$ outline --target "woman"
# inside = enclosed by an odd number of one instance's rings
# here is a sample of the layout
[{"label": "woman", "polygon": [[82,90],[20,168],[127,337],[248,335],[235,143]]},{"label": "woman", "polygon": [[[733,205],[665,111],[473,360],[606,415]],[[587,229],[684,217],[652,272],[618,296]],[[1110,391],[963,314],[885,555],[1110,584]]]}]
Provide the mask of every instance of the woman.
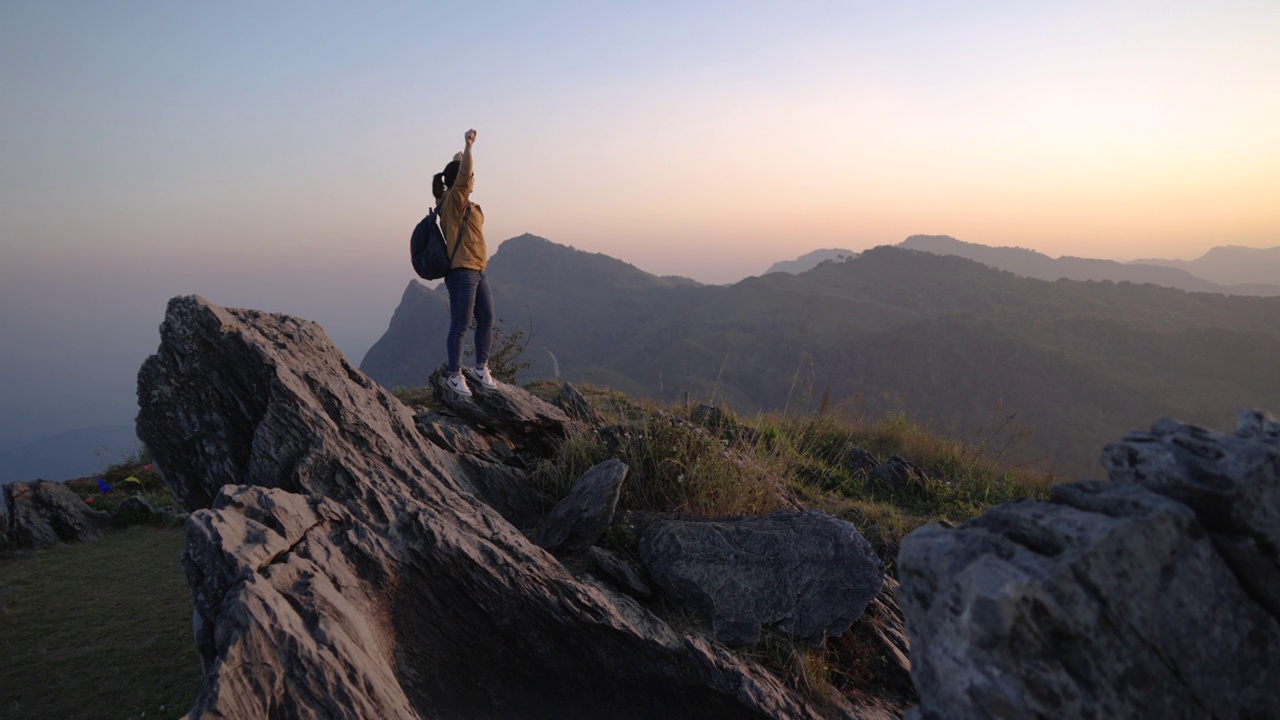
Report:
[{"label": "woman", "polygon": [[485,273],[488,255],[483,233],[483,216],[480,206],[469,201],[474,185],[472,147],[477,134],[473,128],[465,133],[465,150],[433,178],[433,193],[436,199],[442,233],[447,243],[452,260],[450,270],[444,279],[450,298],[451,323],[447,339],[448,369],[447,385],[460,396],[471,396],[472,392],[463,376],[460,361],[464,336],[474,316],[476,323],[474,340],[475,350],[475,366],[471,370],[472,378],[488,389],[497,386],[487,366],[491,343],[494,317],[493,300]]}]

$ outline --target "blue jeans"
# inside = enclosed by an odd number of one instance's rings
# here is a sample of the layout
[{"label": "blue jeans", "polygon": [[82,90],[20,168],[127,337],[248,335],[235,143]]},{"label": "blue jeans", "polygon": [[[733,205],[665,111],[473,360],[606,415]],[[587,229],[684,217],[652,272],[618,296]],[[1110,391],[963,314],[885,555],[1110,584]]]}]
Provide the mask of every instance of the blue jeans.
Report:
[{"label": "blue jeans", "polygon": [[451,323],[447,339],[448,369],[450,373],[459,373],[464,336],[474,317],[476,324],[474,340],[475,346],[475,365],[479,367],[487,364],[491,345],[494,316],[493,300],[487,279],[483,272],[466,268],[457,268],[449,272],[444,279],[450,298]]}]

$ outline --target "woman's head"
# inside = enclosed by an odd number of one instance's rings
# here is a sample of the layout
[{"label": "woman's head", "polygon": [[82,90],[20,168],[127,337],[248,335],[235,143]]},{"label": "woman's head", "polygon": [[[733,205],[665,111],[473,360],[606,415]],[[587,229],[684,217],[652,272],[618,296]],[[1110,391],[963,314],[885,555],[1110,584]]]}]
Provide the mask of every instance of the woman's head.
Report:
[{"label": "woman's head", "polygon": [[457,178],[460,164],[459,160],[454,160],[447,164],[443,171],[433,176],[433,194],[438,199],[443,197],[448,188],[452,187]]}]

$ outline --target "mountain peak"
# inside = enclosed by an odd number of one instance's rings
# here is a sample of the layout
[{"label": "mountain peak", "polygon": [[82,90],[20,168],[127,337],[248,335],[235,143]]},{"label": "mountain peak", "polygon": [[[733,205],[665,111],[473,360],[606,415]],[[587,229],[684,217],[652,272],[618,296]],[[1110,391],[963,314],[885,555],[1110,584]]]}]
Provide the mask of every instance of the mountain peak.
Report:
[{"label": "mountain peak", "polygon": [[849,260],[857,257],[858,253],[851,250],[838,248],[817,249],[793,260],[775,262],[764,274],[783,272],[793,274],[800,274],[824,262]]}]

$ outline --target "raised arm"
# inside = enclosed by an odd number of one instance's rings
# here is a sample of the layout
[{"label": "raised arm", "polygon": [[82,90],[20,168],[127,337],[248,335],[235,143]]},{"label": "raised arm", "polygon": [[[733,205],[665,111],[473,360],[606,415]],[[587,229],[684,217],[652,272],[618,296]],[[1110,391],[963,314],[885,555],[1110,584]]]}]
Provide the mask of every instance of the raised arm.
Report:
[{"label": "raised arm", "polygon": [[474,129],[470,129],[464,134],[465,147],[461,155],[458,176],[456,183],[459,187],[464,188],[467,196],[469,196],[474,186],[473,169],[473,156],[472,147],[475,141],[477,133]]}]

